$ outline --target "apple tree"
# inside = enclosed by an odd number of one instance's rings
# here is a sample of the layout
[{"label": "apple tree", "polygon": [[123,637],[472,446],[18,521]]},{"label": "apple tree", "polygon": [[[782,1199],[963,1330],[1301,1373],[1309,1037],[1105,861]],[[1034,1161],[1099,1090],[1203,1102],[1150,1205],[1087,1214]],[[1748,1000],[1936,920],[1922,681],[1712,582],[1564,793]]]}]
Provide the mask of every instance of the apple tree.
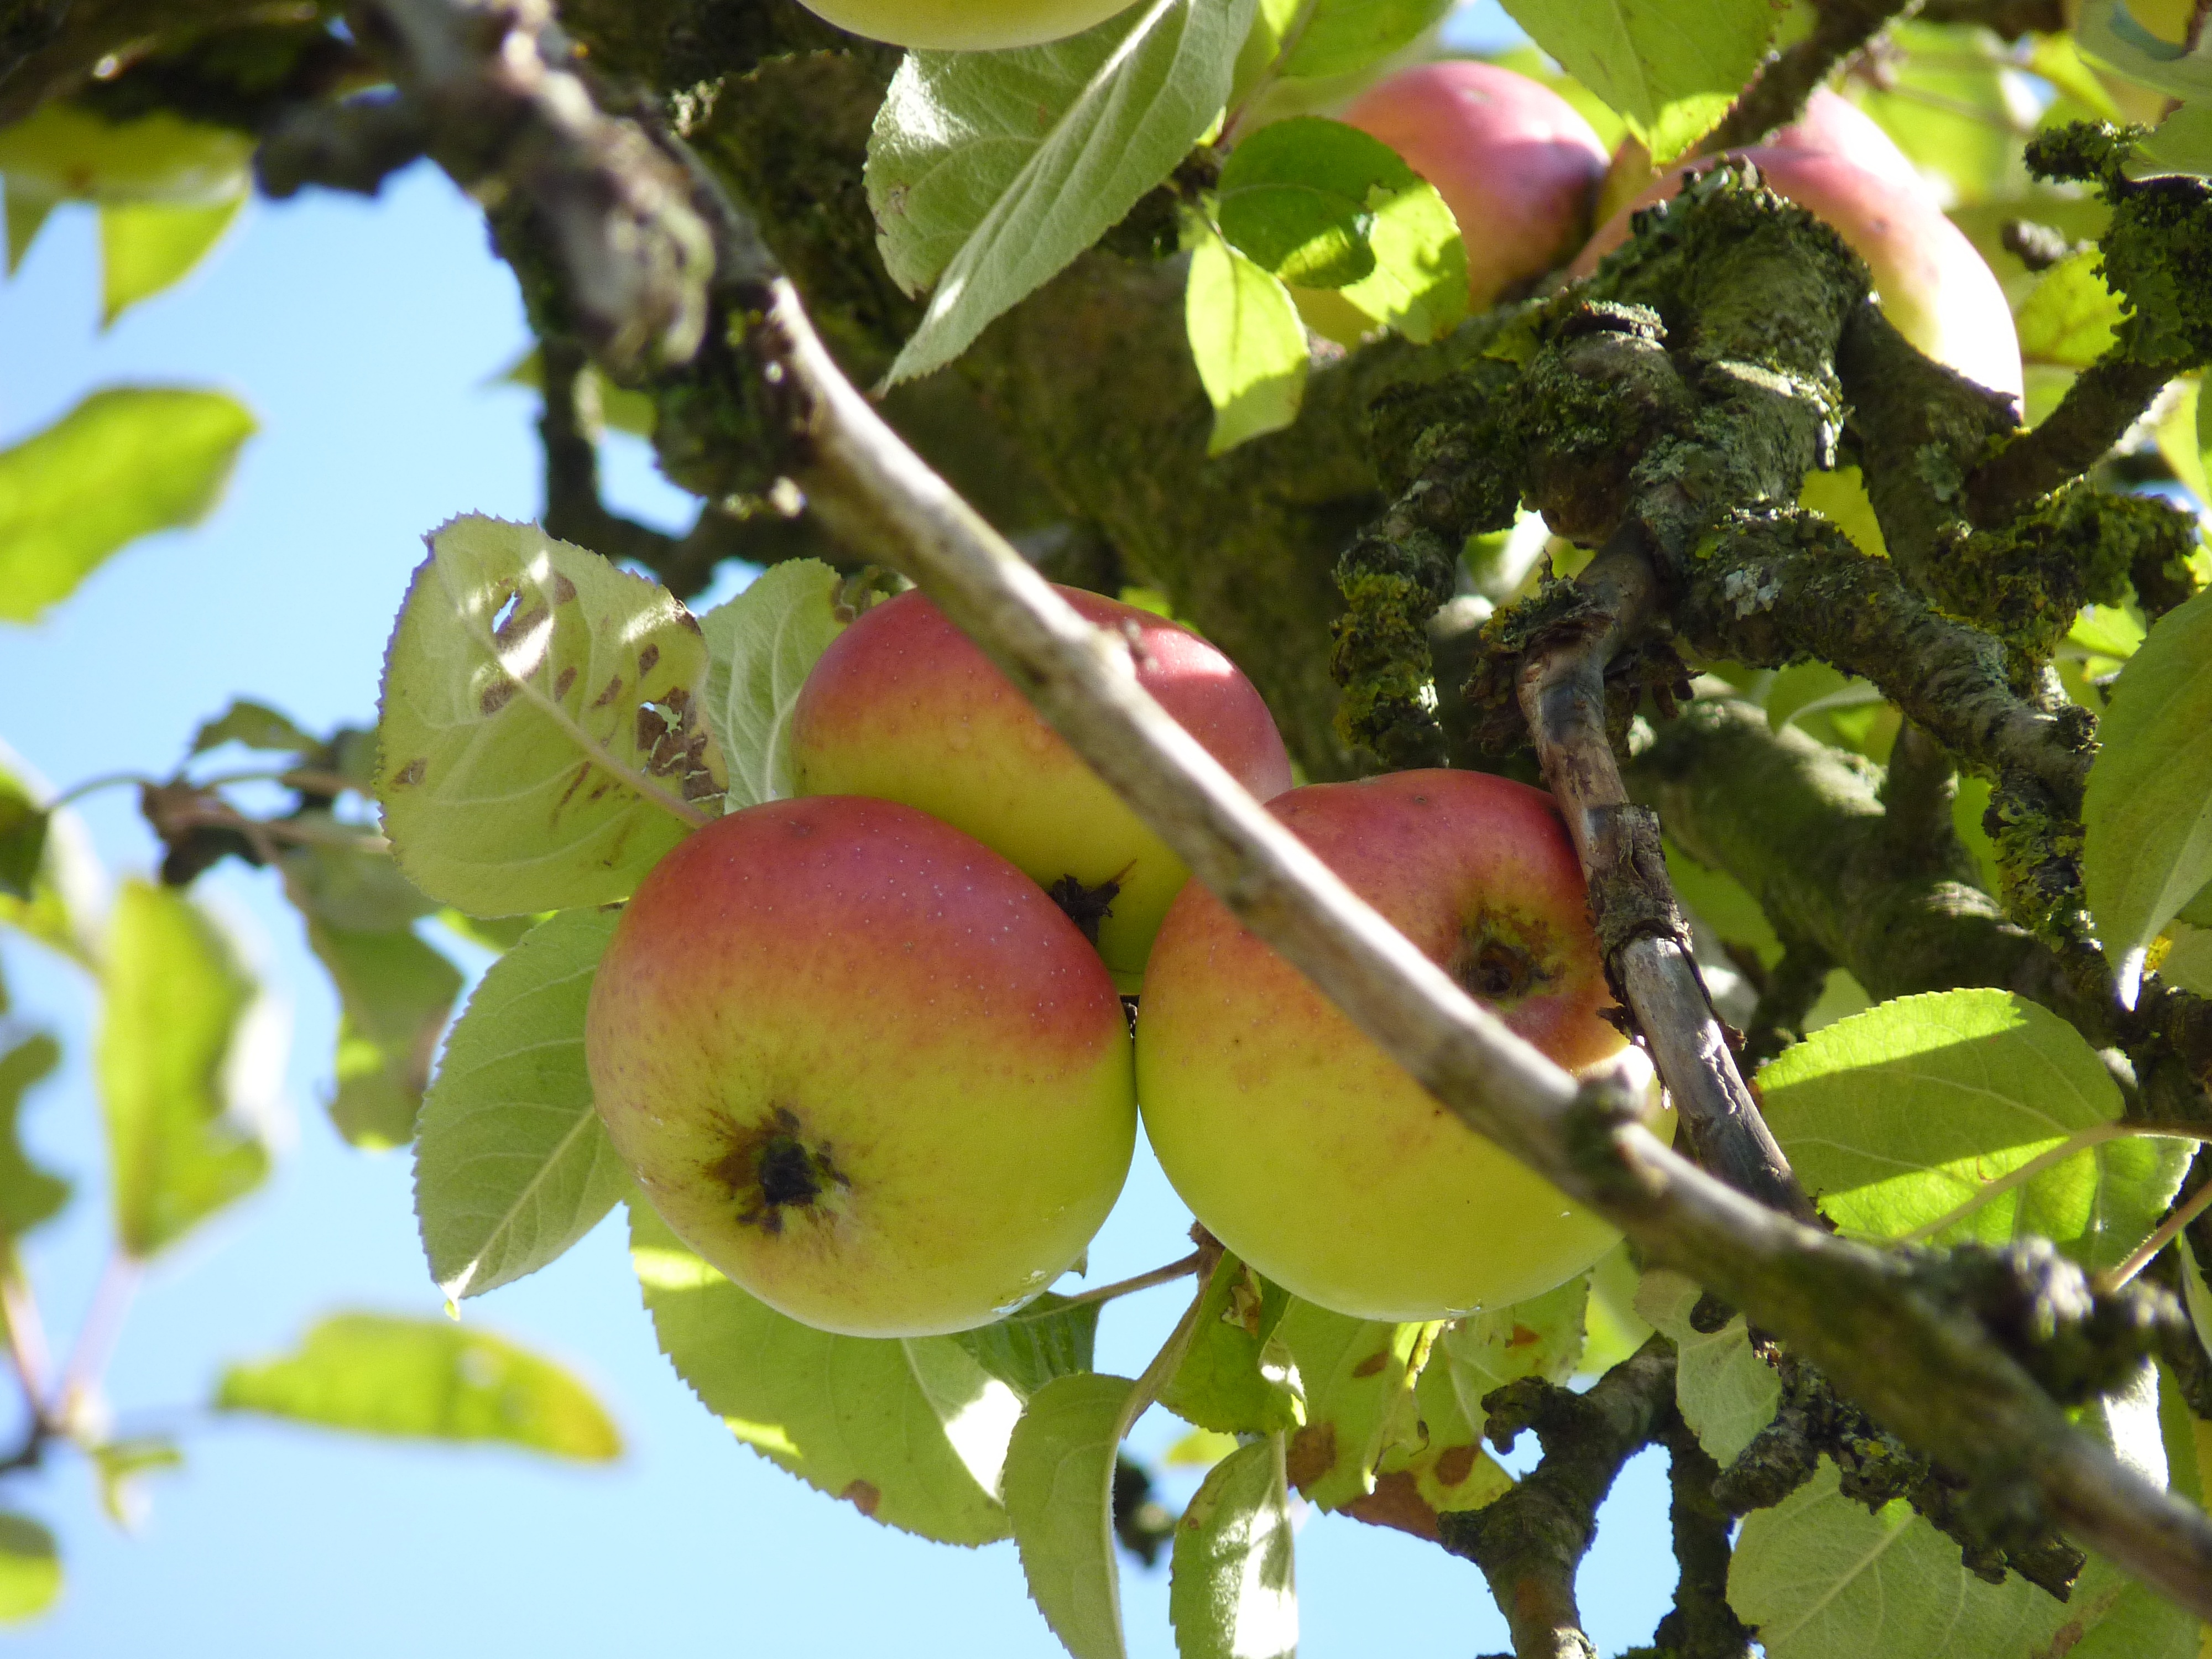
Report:
[{"label": "apple tree", "polygon": [[[741,1441],[869,1521],[957,1545],[1011,1540],[1044,1620],[1077,1659],[1121,1655],[1120,1556],[1168,1554],[1175,1643],[1188,1659],[1294,1650],[1296,1517],[1408,1532],[1483,1575],[1523,1659],[1590,1655],[1574,1590],[1596,1510],[1629,1456],[1665,1448],[1679,1586],[1652,1654],[2192,1655],[2212,1611],[2212,559],[2201,531],[2212,458],[2212,50],[2203,0],[1510,1],[1533,45],[1481,65],[1446,60],[1446,0],[360,0],[355,4],[0,3],[0,159],[12,258],[58,200],[98,202],[111,313],[188,270],[246,192],[365,191],[426,156],[478,201],[536,332],[545,507],[536,526],[456,514],[427,539],[360,728],[313,734],[260,701],[216,713],[173,777],[132,781],[167,857],[96,926],[75,894],[67,796],[26,777],[0,793],[0,915],[96,979],[122,1273],[258,1181],[266,1162],[228,1081],[252,994],[191,887],[224,858],[275,873],[343,1000],[333,1118],[349,1140],[412,1149],[428,1273],[457,1304],[542,1269],[619,1206],[661,1350]],[[1388,1069],[1295,1132],[1370,1152],[1391,1091],[1585,1222],[1586,1253],[1546,1264],[1526,1225],[1465,1244],[1422,1212],[1483,1200],[1408,1177],[1332,1207],[1289,1184],[1249,1112],[1181,1180],[1202,1225],[1138,1280],[1031,1294],[925,1329],[872,1280],[870,1334],[750,1276],[673,1191],[658,1110],[686,1085],[616,1083],[715,1022],[870,1042],[867,978],[776,985],[775,927],[743,1007],[677,945],[728,922],[708,848],[774,875],[764,824],[834,829],[794,757],[794,714],[818,661],[915,587],[1028,726],[924,710],[958,743],[1060,744],[1112,793],[1073,830],[1133,817],[1217,916],[1188,994],[1231,1006],[1247,958],[1328,1005],[1296,1024]],[[1145,633],[1073,589],[1171,615],[1257,688],[1303,786],[1447,768],[1547,788],[1613,1034],[1569,1055],[1516,1024],[1524,982],[1461,971],[1159,696]],[[223,398],[149,388],[106,392],[0,457],[0,617],[33,619],[134,537],[203,512],[252,422]],[[492,1339],[346,1322],[224,1382],[224,1403],[363,1429],[506,1438],[590,1456],[607,1430],[566,1378]],[[1510,1305],[1374,1308],[1282,1282],[1249,1215],[1310,1237],[1493,1254],[1530,1273]],[[768,1082],[741,1226],[768,1233],[834,1212],[864,1146],[805,1138],[791,1104],[833,1060]],[[167,1451],[112,1441],[50,1374],[10,1244],[0,1296],[35,1429],[125,1474]],[[596,472],[605,426],[641,431],[699,511],[680,536],[612,511]],[[1215,1462],[1183,1515],[1162,1516],[1121,1442],[1154,1402],[1204,1431]],[[1139,1377],[1094,1368],[1097,1324],[1128,1290],[1179,1280],[1189,1309]],[[1022,911],[1098,938],[1130,863],[1059,884],[1017,858]],[[951,945],[896,981],[956,1033],[985,982]],[[1137,1032],[1136,1110],[1176,1093],[1147,1062],[1143,943],[1112,961]],[[12,1241],[65,1194],[6,1150],[0,1219]],[[18,1516],[0,1529],[26,1611],[55,1572],[53,1542]],[[962,1200],[972,1218],[1064,1201],[1015,1164]],[[438,927],[501,951],[460,1011]],[[1033,794],[963,824],[983,844],[1060,787],[1039,759]],[[738,598],[696,617],[685,605],[730,561],[762,570]],[[0,1058],[0,1108],[52,1059],[33,1036]],[[1016,1039],[994,1036],[961,1061],[1009,1076]],[[1543,1455],[1517,1480],[1491,1455],[1528,1432]],[[226,775],[202,757],[234,743],[268,763]],[[1528,837],[1507,814],[1448,836]],[[754,1088],[736,1057],[696,1086]]]}]

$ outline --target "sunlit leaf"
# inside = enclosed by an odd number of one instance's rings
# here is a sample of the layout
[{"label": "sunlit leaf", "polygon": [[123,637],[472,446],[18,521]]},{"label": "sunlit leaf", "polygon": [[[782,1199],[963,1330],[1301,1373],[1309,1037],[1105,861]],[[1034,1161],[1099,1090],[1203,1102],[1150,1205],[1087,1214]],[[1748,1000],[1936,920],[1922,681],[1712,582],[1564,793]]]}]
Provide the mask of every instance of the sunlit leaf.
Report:
[{"label": "sunlit leaf", "polygon": [[1014,1313],[981,1328],[955,1334],[952,1339],[987,1371],[1025,1399],[1057,1377],[1091,1370],[1100,1303],[1070,1304],[1065,1298],[1048,1293]]},{"label": "sunlit leaf", "polygon": [[133,880],[119,893],[109,933],[103,985],[105,1006],[96,1064],[105,1113],[118,1243],[133,1257],[150,1257],[259,1184],[268,1172],[270,1155],[255,1127],[234,1111],[235,1054],[255,989],[225,938],[204,914],[178,890]]},{"label": "sunlit leaf", "polygon": [[1091,1372],[1057,1379],[1031,1398],[1014,1431],[1006,1464],[1005,1497],[1030,1595],[1073,1659],[1125,1659],[1111,1508],[1111,1486],[1132,1384],[1127,1379]]},{"label": "sunlit leaf", "polygon": [[1210,1277],[1194,1319],[1191,1339],[1176,1371],[1161,1386],[1159,1403],[1195,1425],[1228,1433],[1266,1433],[1296,1427],[1304,1421],[1304,1403],[1293,1363],[1276,1329],[1292,1300],[1287,1292],[1265,1280],[1232,1255],[1224,1254]]},{"label": "sunlit leaf", "polygon": [[197,730],[188,752],[195,756],[234,742],[249,749],[278,754],[303,755],[321,748],[320,740],[306,732],[285,714],[270,706],[248,699],[234,699],[222,714],[203,723]]},{"label": "sunlit leaf", "polygon": [[1170,1611],[1180,1659],[1292,1659],[1297,1632],[1293,1540],[1282,1435],[1278,1433],[1243,1447],[1214,1466],[1176,1524],[1171,1566]]},{"label": "sunlit leaf", "polygon": [[0,453],[0,619],[27,623],[70,593],[90,572],[139,536],[198,523],[213,507],[254,422],[240,404],[222,393],[181,387],[112,387],[91,393],[59,422]]},{"label": "sunlit leaf", "polygon": [[416,1167],[416,1206],[432,1277],[450,1297],[479,1295],[547,1265],[592,1229],[629,1188],[629,1177],[594,1109],[584,1051],[585,1016],[592,976],[618,918],[610,911],[562,912],[536,927],[488,969],[453,1031],[420,1119]]},{"label": "sunlit leaf", "polygon": [[55,199],[84,199],[105,203],[159,202],[205,205],[237,198],[246,184],[255,141],[250,134],[232,128],[189,122],[165,111],[114,123],[71,103],[46,102],[31,117],[0,131],[0,170],[10,185]]},{"label": "sunlit leaf", "polygon": [[1356,1320],[1295,1299],[1276,1329],[1296,1364],[1305,1401],[1305,1422],[1291,1438],[1288,1455],[1289,1479],[1309,1499],[1325,1510],[1345,1507],[1373,1492],[1381,1460],[1394,1449],[1419,1443],[1419,1419],[1413,1383],[1441,1323],[1393,1323]]},{"label": "sunlit leaf", "polygon": [[632,1259],[661,1349],[702,1402],[754,1450],[824,1492],[850,1503],[869,1517],[942,1542],[975,1545],[1008,1536],[1009,1521],[997,1498],[1022,1400],[951,1337],[875,1340],[822,1333],[778,1314],[738,1288],[685,1248],[645,1202],[630,1203]]},{"label": "sunlit leaf", "polygon": [[1286,427],[1297,418],[1309,369],[1305,329],[1283,283],[1210,232],[1200,233],[1192,251],[1186,289],[1186,325],[1199,375],[1216,413],[1207,453],[1216,456],[1251,438]]},{"label": "sunlit leaf", "polygon": [[1762,58],[1774,29],[1776,14],[1760,0],[1662,0],[1656,4],[1627,4],[1625,0],[1514,0],[1506,9],[1545,51],[1624,117],[1658,165],[1671,161],[1716,124]]},{"label": "sunlit leaf", "polygon": [[2172,1198],[2193,1152],[2190,1142],[2140,1136],[2103,1139],[2001,1191],[2005,1178],[2077,1135],[2118,1121],[2123,1102],[2111,1075],[2081,1035],[2047,1010],[2004,991],[1977,988],[1898,999],[1825,1029],[1773,1060],[1758,1076],[1765,1114],[1807,1190],[1846,1235],[1881,1240],[1920,1233],[1972,1201],[1978,1206],[1932,1236],[1934,1242],[2001,1243],[2027,1233],[2046,1237],[2092,1272],[2117,1263],[2148,1235]]},{"label": "sunlit leaf", "polygon": [[246,198],[244,191],[229,200],[210,204],[142,203],[109,204],[100,210],[103,326],[112,325],[125,310],[175,284],[204,258],[236,217]]},{"label": "sunlit leaf", "polygon": [[58,1598],[62,1585],[62,1569],[54,1537],[42,1523],[20,1514],[0,1511],[0,1624],[18,1624],[41,1614]]},{"label": "sunlit leaf", "polygon": [[2125,313],[2100,273],[2102,255],[2095,249],[2087,249],[2070,255],[2045,272],[2014,317],[2023,361],[2080,369],[2087,368],[2112,347]]},{"label": "sunlit leaf", "polygon": [[610,1417],[586,1386],[556,1364],[498,1338],[440,1317],[419,1320],[356,1312],[332,1316],[313,1327],[295,1354],[227,1369],[214,1401],[219,1410],[263,1414],[356,1433],[454,1442],[494,1442],[574,1460],[603,1462],[620,1455],[622,1437]]},{"label": "sunlit leaf", "polygon": [[143,1523],[149,1505],[143,1488],[147,1474],[180,1468],[185,1462],[180,1450],[172,1440],[157,1435],[101,1443],[87,1450],[98,1480],[103,1510],[115,1525],[132,1529]]},{"label": "sunlit leaf", "polygon": [[1253,18],[1254,0],[1152,0],[1072,38],[1038,46],[992,53],[910,52],[894,77],[871,135],[866,179],[886,268],[909,293],[934,286],[927,312],[891,369],[892,381],[921,376],[958,356],[989,322],[1063,269],[1172,172],[1223,109],[1238,47]]},{"label": "sunlit leaf", "polygon": [[664,588],[531,526],[466,516],[442,526],[414,578],[387,655],[384,678],[379,786],[386,829],[404,871],[428,895],[472,915],[491,916],[601,903],[628,896],[647,870],[704,817],[723,787],[719,757],[700,708],[708,653],[697,623]]},{"label": "sunlit leaf", "polygon": [[333,1123],[350,1143],[371,1148],[395,1147],[412,1139],[436,1044],[460,989],[462,975],[445,957],[406,930],[360,931],[311,920],[307,930],[310,946],[329,972],[341,1003],[334,1066],[336,1091],[328,1106]]},{"label": "sunlit leaf", "polygon": [[768,568],[741,592],[699,619],[708,651],[704,706],[728,772],[727,810],[788,798],[795,792],[789,726],[798,695],[813,665],[851,619],[838,613],[838,573],[817,560],[790,560]]},{"label": "sunlit leaf", "polygon": [[44,1033],[33,1035],[0,1054],[0,1237],[18,1237],[58,1213],[70,1199],[70,1182],[30,1163],[21,1146],[19,1116],[27,1092],[53,1071],[60,1058],[59,1044]]},{"label": "sunlit leaf", "polygon": [[2212,878],[2212,591],[2196,596],[2160,618],[2111,688],[2109,706],[2100,724],[2100,747],[2091,769],[2082,808],[2087,839],[2082,866],[2090,908],[2107,955],[2118,969],[2122,1002],[2131,1006],[2148,945]]},{"label": "sunlit leaf", "polygon": [[1694,1282],[1675,1273],[1656,1272],[1646,1275],[1636,1299],[1636,1311],[1676,1345],[1677,1352],[1676,1395],[1682,1418],[1715,1462],[1726,1468],[1774,1418],[1782,1389],[1778,1375],[1750,1347],[1745,1316],[1737,1313],[1717,1331],[1697,1330],[1690,1317],[1704,1292]]}]

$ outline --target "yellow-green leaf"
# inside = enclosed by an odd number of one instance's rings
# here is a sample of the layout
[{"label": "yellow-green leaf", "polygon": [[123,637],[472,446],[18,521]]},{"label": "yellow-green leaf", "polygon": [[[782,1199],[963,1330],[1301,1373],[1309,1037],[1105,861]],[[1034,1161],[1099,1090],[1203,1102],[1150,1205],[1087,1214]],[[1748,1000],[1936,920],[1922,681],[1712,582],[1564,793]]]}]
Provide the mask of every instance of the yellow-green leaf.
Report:
[{"label": "yellow-green leaf", "polygon": [[0,1624],[17,1624],[34,1618],[50,1607],[60,1593],[63,1575],[56,1543],[50,1531],[39,1522],[16,1513],[0,1512]]},{"label": "yellow-green leaf", "polygon": [[100,209],[103,327],[112,324],[125,310],[178,283],[210,251],[238,215],[246,198],[243,191],[231,199],[206,204],[155,202],[107,204]]}]

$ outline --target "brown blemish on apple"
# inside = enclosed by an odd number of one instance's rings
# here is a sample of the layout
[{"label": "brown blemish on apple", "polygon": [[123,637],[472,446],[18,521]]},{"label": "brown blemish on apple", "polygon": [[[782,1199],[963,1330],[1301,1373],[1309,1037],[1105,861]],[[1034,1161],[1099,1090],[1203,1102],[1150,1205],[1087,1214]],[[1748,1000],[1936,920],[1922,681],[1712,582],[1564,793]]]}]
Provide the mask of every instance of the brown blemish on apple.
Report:
[{"label": "brown blemish on apple", "polygon": [[811,1142],[797,1114],[787,1106],[778,1105],[764,1122],[739,1135],[709,1172],[726,1187],[738,1206],[738,1221],[774,1237],[781,1236],[791,1212],[823,1217],[830,1209],[821,1200],[834,1190],[850,1188],[851,1180],[838,1168],[829,1141]]},{"label": "brown blemish on apple", "polygon": [[1435,1471],[1439,1484],[1448,1486],[1455,1486],[1466,1480],[1474,1468],[1477,1453],[1473,1444],[1449,1447],[1437,1455]]},{"label": "brown blemish on apple", "polygon": [[1390,1359],[1391,1354],[1386,1350],[1371,1355],[1360,1362],[1352,1369],[1351,1374],[1353,1377],[1363,1378],[1374,1376],[1382,1370]]},{"label": "brown blemish on apple", "polygon": [[840,1499],[851,1503],[864,1515],[872,1518],[875,1516],[880,1502],[879,1488],[866,1480],[856,1479],[839,1493]]},{"label": "brown blemish on apple", "polygon": [[1285,1452],[1285,1471],[1289,1484],[1303,1490],[1328,1474],[1336,1462],[1335,1430],[1333,1422],[1303,1426],[1292,1437]]},{"label": "brown blemish on apple", "polygon": [[1459,939],[1443,965],[1461,987],[1475,997],[1505,1008],[1547,990],[1558,976],[1559,950],[1550,929],[1530,919],[1482,908],[1464,923]]}]

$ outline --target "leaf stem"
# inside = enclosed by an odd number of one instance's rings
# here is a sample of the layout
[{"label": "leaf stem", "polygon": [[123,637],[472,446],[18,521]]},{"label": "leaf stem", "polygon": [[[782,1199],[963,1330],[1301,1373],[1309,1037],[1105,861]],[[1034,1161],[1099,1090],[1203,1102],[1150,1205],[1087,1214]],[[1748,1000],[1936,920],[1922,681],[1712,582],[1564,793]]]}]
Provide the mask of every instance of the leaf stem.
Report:
[{"label": "leaf stem", "polygon": [[58,1387],[53,1410],[62,1424],[73,1426],[96,1391],[142,1275],[142,1265],[118,1247],[110,1254],[73,1346]]},{"label": "leaf stem", "polygon": [[52,813],[86,796],[106,788],[126,786],[145,788],[159,788],[161,781],[140,773],[125,771],[97,775],[77,783],[46,802],[41,810]]},{"label": "leaf stem", "polygon": [[1136,1421],[1157,1398],[1159,1389],[1179,1366],[1190,1344],[1199,1309],[1203,1304],[1206,1286],[1202,1282],[1169,1337],[1133,1384],[1116,1421],[1115,1440],[1117,1444],[1127,1436]]},{"label": "leaf stem", "polygon": [[2212,1203],[2212,1182],[2209,1182],[2173,1211],[2148,1240],[2120,1264],[2095,1276],[2092,1282],[2096,1291],[2109,1293],[2124,1285],[2133,1279],[2191,1222]]},{"label": "leaf stem", "polygon": [[1194,1251],[1187,1257],[1124,1280],[1085,1291],[1065,1298],[1060,1304],[1062,1308],[1103,1303],[1133,1293],[1163,1285],[1195,1272],[1201,1261],[1201,1252]]},{"label": "leaf stem", "polygon": [[1284,70],[1303,38],[1319,7],[1320,0],[1304,0],[1279,40],[1279,49],[1238,105],[1223,122],[1220,143],[1226,147],[1234,143],[1240,122],[1266,91],[1283,77]]},{"label": "leaf stem", "polygon": [[15,1239],[0,1240],[0,1329],[3,1329],[6,1345],[26,1397],[36,1430],[46,1421],[47,1380],[52,1361],[42,1319],[31,1287],[24,1273]]}]

